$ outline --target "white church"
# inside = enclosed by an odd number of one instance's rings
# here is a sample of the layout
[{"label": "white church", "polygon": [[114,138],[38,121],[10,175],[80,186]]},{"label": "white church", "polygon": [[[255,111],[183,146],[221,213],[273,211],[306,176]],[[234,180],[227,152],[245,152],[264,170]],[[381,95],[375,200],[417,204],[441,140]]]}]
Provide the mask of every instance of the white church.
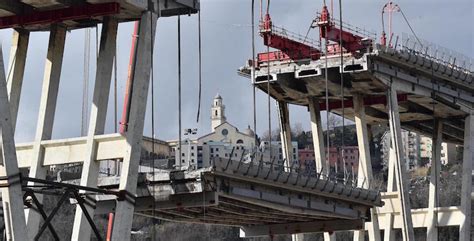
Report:
[{"label": "white church", "polygon": [[230,158],[233,160],[247,159],[252,150],[255,146],[255,132],[248,127],[241,132],[239,129],[227,121],[225,114],[225,106],[223,103],[223,99],[218,93],[214,98],[211,110],[211,124],[212,132],[193,140],[182,141],[181,150],[175,145],[174,150],[175,149],[176,166],[182,169],[195,169],[209,166],[210,165],[209,161],[214,158]]}]

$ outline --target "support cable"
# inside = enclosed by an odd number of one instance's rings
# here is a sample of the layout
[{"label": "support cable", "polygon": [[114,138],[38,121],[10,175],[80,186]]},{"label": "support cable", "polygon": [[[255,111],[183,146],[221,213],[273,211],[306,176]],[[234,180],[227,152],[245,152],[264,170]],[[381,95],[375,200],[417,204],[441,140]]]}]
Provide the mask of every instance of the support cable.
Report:
[{"label": "support cable", "polygon": [[[268,62],[267,65],[267,97],[268,107],[267,105],[268,111],[268,118],[269,138],[269,145],[270,159],[271,161],[272,155],[272,137],[271,110],[271,105],[270,86],[270,62]],[[266,8],[267,14],[269,14],[269,12],[270,0],[267,0],[267,10]],[[267,44],[267,56],[269,56],[269,51],[270,53],[269,47]]]},{"label": "support cable", "polygon": [[[117,95],[118,89],[117,90],[118,82],[118,55],[118,40],[115,47],[114,68],[114,133],[118,133],[118,99]],[[118,173],[118,169],[117,165],[119,161],[118,159],[114,161],[113,161],[115,168],[114,172],[117,174]],[[110,169],[109,165],[108,163],[109,171]]]},{"label": "support cable", "polygon": [[404,19],[411,31],[414,36],[420,45],[423,46],[422,42],[421,42],[411,25],[406,16],[400,7],[400,12],[402,15]]},{"label": "support cable", "polygon": [[198,13],[198,60],[199,76],[198,95],[198,106],[196,122],[199,123],[200,117],[201,106],[202,94],[202,44],[201,25],[201,10],[199,10]]},{"label": "support cable", "polygon": [[[328,76],[328,41],[326,37],[325,39],[325,94],[326,114],[326,123],[327,127],[326,136],[326,145],[327,149],[326,150],[326,160],[321,160],[326,163],[326,170],[327,176],[329,176],[330,170],[329,160],[330,152],[330,136],[329,129],[330,131],[329,118],[330,114],[329,105],[329,97]],[[325,33],[327,37],[327,28],[325,28]],[[323,167],[318,167],[321,168]]]},{"label": "support cable", "polygon": [[266,13],[269,14],[270,4],[270,0],[267,0],[267,4]]},{"label": "support cable", "polygon": [[118,131],[118,101],[117,94],[118,88],[117,90],[118,84],[118,44],[117,42],[115,47],[114,70],[114,132],[117,133]]},{"label": "support cable", "polygon": [[339,11],[340,35],[339,37],[340,43],[339,42],[340,47],[340,58],[341,64],[340,75],[341,91],[341,95],[342,117],[342,130],[341,137],[342,135],[341,142],[342,148],[341,152],[342,154],[341,156],[343,161],[344,181],[345,183],[346,179],[346,161],[344,156],[345,146],[344,138],[345,126],[345,120],[344,91],[344,79],[343,72],[344,66],[343,47],[343,41],[342,37],[343,33],[342,9],[342,0],[339,0]]},{"label": "support cable", "polygon": [[[153,23],[154,19],[153,12],[153,8],[150,11],[151,16],[150,19],[150,33],[152,37],[150,43],[150,47],[151,51],[150,55],[151,71],[150,69],[151,75],[151,123],[152,145],[152,174],[153,172],[152,179],[153,183],[155,183],[155,177],[156,173],[155,170],[156,166],[155,141],[155,115],[154,117],[155,109],[155,105],[154,84],[155,80],[154,75],[154,41],[155,41],[154,37],[154,32]],[[156,240],[155,216],[156,218],[156,202],[153,201],[152,208],[153,223],[152,230],[152,240]],[[153,191],[152,195],[156,195],[155,184],[153,186]]]},{"label": "support cable", "polygon": [[255,0],[252,0],[252,14],[251,12],[252,18],[252,62],[251,73],[253,92],[253,127],[254,133],[255,149],[257,149],[257,119],[256,114],[257,116],[256,109],[256,95],[255,74],[255,45]]},{"label": "support cable", "polygon": [[178,24],[178,129],[179,127],[178,134],[178,148],[179,153],[178,155],[179,167],[181,170],[181,154],[182,142],[181,144],[182,138],[182,118],[181,87],[181,24],[180,15],[178,15],[177,26]]},{"label": "support cable", "polygon": [[81,129],[81,136],[86,136],[87,134],[87,130],[88,108],[88,91],[89,81],[90,59],[90,30],[88,27],[85,31],[84,53],[84,68],[83,73],[84,77],[83,84],[83,89],[82,108]]}]

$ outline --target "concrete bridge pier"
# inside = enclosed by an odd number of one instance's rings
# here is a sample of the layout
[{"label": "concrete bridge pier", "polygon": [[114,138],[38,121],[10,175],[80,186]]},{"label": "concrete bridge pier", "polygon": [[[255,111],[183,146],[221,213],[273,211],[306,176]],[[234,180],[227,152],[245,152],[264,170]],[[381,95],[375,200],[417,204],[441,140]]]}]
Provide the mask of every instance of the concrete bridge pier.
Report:
[{"label": "concrete bridge pier", "polygon": [[[9,93],[7,90],[3,61],[3,55],[0,44],[0,114],[0,144],[1,142],[0,151],[0,161],[2,165],[0,169],[1,176],[12,177],[2,181],[0,183],[9,187],[2,189],[2,200],[6,234],[8,240],[28,240],[26,231],[26,221],[23,209],[22,191],[21,182],[18,181],[20,171],[18,165],[14,137],[14,125],[10,113],[14,112],[17,113],[17,108],[10,109],[9,102]],[[23,38],[18,36],[17,41]],[[20,58],[20,61],[24,60]],[[24,56],[26,57],[26,52]]]},{"label": "concrete bridge pier", "polygon": [[[33,157],[29,173],[29,177],[42,179],[46,179],[46,174],[47,168],[43,165],[44,161],[44,150],[41,145],[41,142],[45,140],[51,140],[53,128],[60,81],[66,37],[66,28],[57,23],[51,27],[46,64],[45,66],[43,83],[38,116],[33,152]],[[33,240],[38,232],[41,219],[42,219],[40,213],[31,210],[27,210],[27,223],[29,240]],[[43,196],[41,195],[37,195],[39,202],[42,202]]]},{"label": "concrete bridge pier", "polygon": [[[84,161],[80,183],[81,186],[85,186],[96,187],[98,180],[100,166],[96,156],[97,143],[94,139],[95,136],[104,134],[106,118],[110,89],[112,74],[112,70],[115,56],[118,24],[118,21],[113,18],[106,18],[103,25],[98,59],[97,63],[96,78],[94,89],[93,100],[90,117],[86,148],[87,156]],[[76,211],[72,236],[72,240],[90,240],[91,234],[91,228],[81,208],[77,206]],[[94,209],[86,205],[89,215],[94,216]]]},{"label": "concrete bridge pier", "polygon": [[[394,156],[396,164],[395,172],[395,176],[397,176],[397,185],[398,195],[401,205],[400,211],[402,218],[402,236],[404,241],[414,241],[414,234],[411,211],[411,208],[409,196],[409,184],[406,177],[406,171],[404,157],[404,150],[402,145],[401,128],[400,115],[397,94],[397,90],[395,85],[391,84],[388,91],[389,124],[391,136],[391,144],[394,150]],[[394,168],[395,165],[391,167]]]},{"label": "concrete bridge pier", "polygon": [[293,149],[291,139],[291,128],[289,118],[289,108],[288,103],[287,103],[283,101],[278,101],[277,103],[280,128],[281,131],[280,134],[282,150],[282,156],[286,163],[284,163],[287,168],[291,167],[294,160],[293,159]]},{"label": "concrete bridge pier", "polygon": [[474,162],[474,110],[472,110],[465,119],[464,138],[463,165],[463,169],[461,199],[461,210],[464,216],[464,220],[460,226],[460,241],[471,241],[471,232],[472,212],[471,207],[472,199],[471,195],[472,191],[472,174]]},{"label": "concrete bridge pier", "polygon": [[[134,72],[133,90],[130,108],[130,117],[126,136],[127,148],[126,155],[123,160],[123,165],[120,178],[119,190],[129,193],[135,194],[137,190],[137,185],[139,162],[141,154],[141,141],[143,137],[144,122],[148,92],[151,72],[151,62],[153,51],[152,51],[155,38],[158,15],[153,12],[145,12],[140,21],[140,26],[136,58],[136,69],[139,70]],[[114,222],[113,237],[118,237],[122,240],[126,241],[130,240],[130,231],[132,228],[132,224],[135,206],[134,201],[128,197],[121,201],[117,201]]]},{"label": "concrete bridge pier", "polygon": [[[365,111],[365,108],[362,94],[356,94],[353,99],[354,103],[354,113],[357,135],[359,154],[359,163],[357,185],[361,188],[371,188],[373,181],[373,177],[371,161],[369,140],[368,127]],[[371,222],[366,224],[366,229],[368,230],[369,240],[379,241],[381,238],[379,226],[378,217],[376,213],[376,209],[375,208],[371,210]],[[354,231],[354,241],[365,241],[365,230]]]}]

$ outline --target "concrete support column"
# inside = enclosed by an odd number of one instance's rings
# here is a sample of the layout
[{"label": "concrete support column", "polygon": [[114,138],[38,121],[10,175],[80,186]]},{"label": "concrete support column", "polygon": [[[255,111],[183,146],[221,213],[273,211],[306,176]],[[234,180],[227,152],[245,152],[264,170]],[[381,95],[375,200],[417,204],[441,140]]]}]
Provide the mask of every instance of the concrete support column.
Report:
[{"label": "concrete support column", "polygon": [[390,86],[388,98],[389,108],[389,121],[391,137],[391,141],[394,151],[397,168],[395,173],[398,177],[397,188],[399,193],[399,197],[401,205],[402,229],[402,236],[404,241],[414,241],[414,233],[412,221],[411,208],[409,197],[409,183],[407,182],[408,178],[405,177],[406,168],[405,167],[404,152],[401,134],[401,127],[397,94],[396,88],[394,86]]},{"label": "concrete support column", "polygon": [[471,110],[471,113],[465,118],[464,138],[463,163],[462,180],[461,203],[461,209],[464,215],[465,220],[460,227],[460,241],[468,241],[472,240],[470,236],[471,236],[471,214],[471,204],[472,182],[472,173],[474,161],[474,110]]},{"label": "concrete support column", "polygon": [[[313,147],[315,155],[315,163],[316,171],[320,171],[322,169],[324,174],[329,175],[329,168],[327,164],[326,156],[326,152],[324,144],[323,125],[322,127],[321,112],[319,102],[316,98],[310,97],[308,99],[311,123],[312,136],[313,142]],[[335,234],[330,234],[327,232],[324,233],[324,241],[335,241],[336,239]]]},{"label": "concrete support column", "polygon": [[[369,139],[364,103],[362,95],[354,95],[354,111],[359,153],[358,183],[358,186],[362,188],[368,189],[373,181],[373,177],[371,161]],[[369,240],[373,241],[377,241],[381,240],[378,218],[375,207],[371,211],[371,223],[367,223],[368,227]],[[360,231],[355,231],[354,236],[355,241],[359,240],[361,241],[365,240],[365,229]]]},{"label": "concrete support column", "polygon": [[442,136],[442,130],[443,126],[440,120],[436,119],[434,126],[434,132],[432,144],[432,152],[431,171],[430,175],[429,196],[429,202],[428,206],[429,212],[428,216],[427,233],[427,240],[438,240],[438,215],[435,209],[439,206],[438,193],[438,185],[440,180],[441,162]]},{"label": "concrete support column", "polygon": [[2,48],[0,44],[0,149],[1,157],[3,166],[0,168],[1,172],[1,176],[7,176],[13,179],[1,183],[10,184],[10,186],[2,189],[2,196],[3,210],[7,240],[28,240],[26,232],[26,221],[24,213],[23,198],[21,183],[19,181],[19,176],[14,176],[19,174],[14,137],[14,132],[13,123],[11,117],[11,111],[9,104],[4,67]]},{"label": "concrete support column", "polygon": [[312,137],[313,141],[313,146],[315,154],[315,165],[318,172],[322,168],[326,174],[330,172],[327,164],[326,156],[326,152],[324,144],[323,128],[321,118],[320,108],[318,100],[315,98],[310,98],[308,99],[311,122]]},{"label": "concrete support column", "polygon": [[[130,115],[127,133],[125,135],[128,144],[121,172],[120,183],[119,189],[135,196],[137,185],[139,162],[141,154],[141,144],[143,137],[143,132],[147,98],[148,94],[151,68],[152,48],[154,42],[156,30],[157,14],[150,12],[146,12],[141,16],[135,66],[137,71],[133,73],[134,76],[133,89],[130,106]],[[117,202],[112,239],[126,241],[130,240],[130,234],[134,211],[134,200],[130,200],[131,196],[127,196],[125,200]]]},{"label": "concrete support column", "polygon": [[[96,79],[94,89],[93,100],[90,117],[89,128],[86,147],[86,155],[83,166],[80,186],[96,187],[97,184],[100,166],[96,160],[97,144],[93,137],[104,133],[109,96],[113,66],[114,62],[116,45],[118,23],[116,19],[110,18],[106,18],[103,25],[102,30],[96,74]],[[81,240],[85,241],[91,239],[91,228],[81,209],[77,206],[73,231],[71,240],[77,241]],[[88,206],[88,212],[92,217],[94,214],[94,209]]]},{"label": "concrete support column", "polygon": [[15,131],[16,123],[18,112],[22,87],[25,68],[26,62],[29,39],[29,32],[25,30],[13,30],[13,36],[11,48],[10,53],[10,57],[8,70],[7,75],[7,86],[9,98],[11,114],[11,121],[13,129],[13,133]]},{"label": "concrete support column", "polygon": [[324,241],[336,241],[336,234],[334,233],[331,234],[327,232],[325,232],[323,236],[324,237]]},{"label": "concrete support column", "polygon": [[304,234],[295,234],[291,235],[292,239],[292,241],[304,241]]},{"label": "concrete support column", "polygon": [[289,118],[289,108],[287,103],[283,101],[277,101],[277,104],[279,116],[279,122],[281,131],[280,134],[283,158],[286,161],[285,166],[286,166],[290,167],[295,160],[293,160],[293,149],[291,139],[291,130]]},{"label": "concrete support column", "polygon": [[[393,192],[397,190],[396,185],[399,181],[398,180],[398,176],[394,174],[397,173],[397,169],[395,151],[392,146],[389,151],[388,175],[387,188],[387,192]],[[391,212],[386,215],[386,225],[384,231],[384,241],[395,241],[395,233],[393,228],[394,226],[394,216]]]},{"label": "concrete support column", "polygon": [[[41,141],[51,139],[53,127],[56,106],[60,79],[63,58],[66,34],[66,28],[59,25],[54,25],[51,29],[46,63],[43,82],[36,133],[33,148],[33,157],[29,174],[30,177],[45,179],[47,169],[43,167],[44,156]],[[39,225],[42,218],[39,213],[29,211],[27,215],[27,220],[29,240],[33,240],[39,228]],[[42,195],[37,195],[38,199],[42,202]]]}]

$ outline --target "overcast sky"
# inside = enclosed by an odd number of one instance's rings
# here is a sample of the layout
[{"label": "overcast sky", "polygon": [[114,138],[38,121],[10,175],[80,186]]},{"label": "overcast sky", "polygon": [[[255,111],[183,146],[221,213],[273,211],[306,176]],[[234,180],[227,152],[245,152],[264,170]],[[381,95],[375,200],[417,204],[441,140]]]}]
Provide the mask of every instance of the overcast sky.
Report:
[{"label": "overcast sky", "polygon": [[[242,130],[253,123],[252,102],[252,88],[248,79],[238,76],[236,71],[251,57],[251,0],[201,0],[202,15],[203,67],[203,98],[200,122],[196,124],[198,75],[198,49],[197,16],[182,16],[183,120],[183,128],[199,128],[199,136],[210,132],[210,107],[215,93],[220,93],[224,99],[228,121]],[[433,0],[398,0],[399,4],[419,37],[474,58],[474,33],[474,4],[472,0],[453,0],[449,1]],[[155,58],[155,116],[156,136],[162,140],[176,139],[178,134],[177,89],[177,17],[160,19],[158,23]],[[53,135],[54,139],[80,136],[81,119],[84,43],[84,30],[77,30],[68,33]],[[33,141],[36,126],[43,73],[48,41],[48,33],[33,33],[31,37],[16,133],[17,142]],[[270,10],[274,23],[297,33],[305,34],[315,14],[322,6],[322,0],[272,0]],[[380,12],[385,1],[375,0],[343,1],[344,21],[380,34],[381,30]],[[123,97],[128,65],[132,28],[132,24],[126,23],[119,26],[118,55],[118,72],[119,120],[121,115]],[[267,122],[266,95],[258,91],[258,123],[257,132],[260,134],[267,130]],[[291,106],[291,123],[301,123],[305,129],[309,129],[309,114],[304,107]],[[6,63],[8,59],[11,37],[11,30],[0,30],[0,38]],[[399,34],[411,32],[400,14],[394,16],[394,32]],[[112,97],[109,106],[106,133],[113,133],[114,122]],[[146,120],[145,135],[151,136],[151,108],[150,99]],[[95,75],[95,54],[91,54],[91,79],[90,98]],[[278,123],[275,105],[272,103],[272,118],[274,128]],[[261,38],[257,36],[257,50],[264,51]],[[95,48],[95,28],[92,37],[92,48]],[[317,32],[313,30],[309,35],[313,38],[317,38]]]}]

